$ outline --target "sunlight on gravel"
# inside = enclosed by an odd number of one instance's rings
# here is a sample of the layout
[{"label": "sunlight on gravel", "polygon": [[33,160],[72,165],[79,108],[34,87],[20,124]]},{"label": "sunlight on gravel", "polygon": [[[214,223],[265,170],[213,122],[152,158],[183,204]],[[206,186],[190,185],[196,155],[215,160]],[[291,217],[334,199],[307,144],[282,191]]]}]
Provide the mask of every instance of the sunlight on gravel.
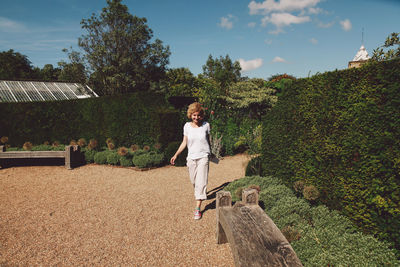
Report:
[{"label": "sunlight on gravel", "polygon": [[0,266],[58,265],[63,266],[93,265],[100,266],[120,265],[141,266],[234,266],[229,244],[217,245],[215,238],[216,225],[215,216],[215,189],[224,184],[244,176],[244,170],[248,158],[244,155],[223,158],[219,165],[211,164],[208,190],[209,198],[202,207],[206,209],[201,220],[197,221],[193,220],[194,198],[186,167],[178,167],[168,166],[144,172],[110,166],[88,165],[72,170],[67,170],[62,166],[13,167],[0,170]]}]

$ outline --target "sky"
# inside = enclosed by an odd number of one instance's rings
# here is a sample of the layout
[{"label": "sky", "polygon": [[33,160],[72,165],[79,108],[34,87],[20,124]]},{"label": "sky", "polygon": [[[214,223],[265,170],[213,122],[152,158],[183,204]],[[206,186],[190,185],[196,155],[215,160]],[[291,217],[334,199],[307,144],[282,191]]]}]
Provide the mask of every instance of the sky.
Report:
[{"label": "sky", "polygon": [[[363,43],[370,55],[374,49],[382,45],[389,34],[393,32],[400,32],[400,0],[227,0],[122,0],[132,15],[146,18],[148,26],[153,30],[154,36],[170,47],[171,54],[169,68],[187,67],[195,75],[202,73],[202,68],[210,54],[215,58],[227,55],[232,59],[240,62],[243,76],[268,79],[271,75],[286,73],[300,78],[338,69],[345,69]],[[107,0],[0,0],[0,52],[11,49],[28,57],[33,66],[42,68],[46,63],[55,66],[60,60],[68,61],[67,56],[61,49],[70,47],[79,52],[78,38],[86,33],[81,27],[80,22],[94,14],[99,15]]]}]

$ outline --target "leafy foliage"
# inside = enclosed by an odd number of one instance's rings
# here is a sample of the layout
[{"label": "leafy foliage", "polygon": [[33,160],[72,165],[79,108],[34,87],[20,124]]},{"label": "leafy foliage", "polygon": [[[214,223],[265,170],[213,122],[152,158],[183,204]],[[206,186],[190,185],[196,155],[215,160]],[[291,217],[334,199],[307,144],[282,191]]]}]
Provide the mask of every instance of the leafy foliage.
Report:
[{"label": "leafy foliage", "polygon": [[69,143],[70,139],[84,138],[88,140],[94,139],[99,141],[91,141],[88,146],[90,150],[100,144],[105,144],[106,138],[112,137],[117,147],[122,146],[128,147],[132,144],[153,144],[158,142],[165,145],[172,141],[177,140],[181,131],[178,113],[167,105],[163,96],[149,93],[136,93],[123,96],[111,96],[95,98],[64,101],[28,103],[0,103],[0,113],[9,115],[0,117],[0,135],[9,136],[11,146],[21,146],[27,139],[35,144],[39,144],[46,140],[59,140],[63,143]]},{"label": "leafy foliage", "polygon": [[7,51],[0,52],[0,80],[26,80],[37,79],[39,75],[34,70],[30,62],[26,56],[14,51],[11,49]]},{"label": "leafy foliage", "polygon": [[[393,59],[398,58],[400,58],[400,32],[398,33],[393,32],[389,35],[385,41],[384,45],[383,45],[379,47],[373,51],[372,59],[375,60],[380,61]],[[398,45],[395,47],[391,49],[387,49],[387,48]]]},{"label": "leafy foliage", "polygon": [[234,201],[241,199],[235,192],[247,188],[251,185],[259,185],[261,190],[260,195],[260,201],[263,205],[267,214],[288,238],[294,250],[304,266],[398,266],[400,263],[396,256],[395,251],[389,248],[389,243],[380,241],[370,235],[366,235],[358,232],[350,220],[340,214],[336,211],[330,211],[326,206],[310,206],[305,200],[295,197],[294,193],[277,179],[272,177],[251,176],[236,180],[224,188],[231,192]]},{"label": "leafy foliage", "polygon": [[82,20],[81,25],[86,34],[79,38],[79,45],[85,52],[84,57],[90,66],[93,73],[91,76],[91,82],[100,94],[111,95],[150,89],[154,83],[156,83],[164,76],[166,67],[169,62],[170,51],[168,46],[164,47],[162,43],[159,39],[150,42],[153,36],[153,32],[146,24],[147,20],[130,14],[126,5],[121,4],[121,0],[107,0],[107,5],[102,11],[100,15],[93,14],[90,18]]},{"label": "leafy foliage", "polygon": [[227,54],[225,57],[216,58],[214,59],[210,54],[205,65],[203,65],[203,73],[204,77],[209,78],[215,80],[226,94],[228,89],[229,85],[240,80],[241,74],[241,69],[240,65],[238,61],[233,62]]},{"label": "leafy foliage", "polygon": [[260,86],[255,82],[249,80],[232,84],[229,89],[229,95],[225,98],[228,104],[234,108],[239,109],[249,110],[256,118],[261,119],[261,116],[265,114],[268,110],[274,106],[277,101],[277,97],[275,94],[275,90],[264,86]]},{"label": "leafy foliage", "polygon": [[297,79],[282,93],[277,104],[263,119],[263,144],[262,167],[264,175],[272,175],[282,178],[291,188],[294,182],[301,180],[316,187],[320,193],[320,201],[348,216],[365,231],[396,244],[400,244],[400,176],[400,142],[400,111],[398,107],[400,102],[399,88],[400,60],[371,63],[361,68],[330,72],[305,79]]}]

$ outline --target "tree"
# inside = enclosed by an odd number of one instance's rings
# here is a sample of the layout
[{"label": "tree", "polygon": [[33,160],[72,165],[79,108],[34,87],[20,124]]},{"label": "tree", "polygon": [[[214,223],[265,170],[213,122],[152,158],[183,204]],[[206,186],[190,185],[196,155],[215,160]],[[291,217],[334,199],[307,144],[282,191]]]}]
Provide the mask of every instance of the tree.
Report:
[{"label": "tree", "polygon": [[261,121],[261,116],[265,114],[265,112],[273,107],[277,101],[276,90],[269,88],[265,86],[259,86],[259,79],[250,80],[246,81],[239,82],[232,84],[229,89],[230,95],[225,98],[227,102],[234,108],[244,110],[249,110],[251,115],[255,116]]},{"label": "tree", "polygon": [[58,76],[58,80],[66,82],[76,82],[84,84],[87,83],[88,79],[88,74],[87,74],[84,60],[79,52],[75,51],[73,51],[71,46],[70,51],[67,49],[63,49],[63,52],[67,53],[70,63],[63,61],[58,62],[59,67],[61,68]]},{"label": "tree", "polygon": [[205,77],[213,79],[218,82],[223,90],[224,90],[225,94],[228,94],[228,88],[230,84],[234,83],[239,81],[241,76],[241,69],[240,65],[238,61],[233,62],[227,54],[224,59],[221,55],[219,59],[214,59],[210,54],[205,66],[203,64],[203,73]]},{"label": "tree", "polygon": [[[383,45],[379,47],[373,51],[372,60],[381,61],[393,59],[398,58],[400,58],[400,32],[398,33],[393,32],[389,35],[385,41],[384,45]],[[390,47],[398,45],[397,46],[397,48],[388,49],[385,53],[385,49]]]},{"label": "tree", "polygon": [[107,0],[107,5],[97,17],[94,13],[89,19],[83,19],[81,23],[83,29],[87,31],[87,34],[82,36],[78,41],[79,45],[85,52],[84,58],[87,60],[92,72],[91,81],[101,88],[104,94],[118,94],[149,89],[163,78],[165,74],[166,67],[169,62],[170,51],[168,46],[164,47],[161,41],[157,39],[153,42],[150,42],[153,36],[153,32],[146,24],[147,20],[130,14],[126,5],[121,4],[121,0]]},{"label": "tree", "polygon": [[170,96],[193,96],[194,90],[196,86],[196,77],[192,74],[188,68],[174,68],[167,71],[166,76],[166,88],[167,86],[166,93],[167,97]]},{"label": "tree", "polygon": [[45,81],[58,81],[59,73],[60,75],[61,69],[59,68],[54,68],[52,64],[46,64],[40,71],[40,75],[42,80]]},{"label": "tree", "polygon": [[11,49],[7,51],[0,52],[0,79],[5,80],[28,80],[37,79],[37,72],[32,68],[31,63],[26,56],[14,51]]}]

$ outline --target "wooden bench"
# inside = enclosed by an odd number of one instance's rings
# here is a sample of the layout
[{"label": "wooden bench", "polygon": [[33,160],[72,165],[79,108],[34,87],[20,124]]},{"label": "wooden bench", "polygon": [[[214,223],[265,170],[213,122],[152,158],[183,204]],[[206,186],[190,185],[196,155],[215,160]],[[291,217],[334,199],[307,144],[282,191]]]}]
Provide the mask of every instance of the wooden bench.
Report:
[{"label": "wooden bench", "polygon": [[0,160],[5,159],[33,159],[54,158],[65,158],[65,166],[67,169],[71,169],[79,165],[82,160],[82,156],[80,151],[80,147],[77,145],[70,146],[66,146],[64,151],[6,151],[5,146],[0,146]]},{"label": "wooden bench", "polygon": [[254,189],[244,189],[242,195],[242,202],[237,202],[232,208],[232,198],[230,192],[224,191],[217,192],[216,199],[217,227],[216,235],[217,243],[221,244],[229,242],[236,267],[237,266],[302,266],[301,262],[285,237],[270,218],[258,204],[258,192]]}]

